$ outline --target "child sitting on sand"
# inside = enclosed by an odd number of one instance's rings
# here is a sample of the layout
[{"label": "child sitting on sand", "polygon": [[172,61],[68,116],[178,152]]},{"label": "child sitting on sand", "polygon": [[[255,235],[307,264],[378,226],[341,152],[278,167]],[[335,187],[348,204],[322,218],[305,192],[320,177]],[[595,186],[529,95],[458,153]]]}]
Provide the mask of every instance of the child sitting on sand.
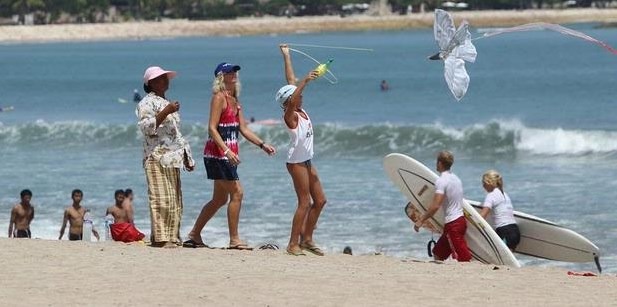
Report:
[{"label": "child sitting on sand", "polygon": [[110,229],[111,235],[114,241],[119,241],[127,243],[132,242],[141,241],[145,235],[138,230],[134,225],[133,220],[132,191],[128,188],[127,191],[119,190],[115,190],[115,204],[109,207],[106,212],[106,216],[110,214],[114,217],[114,223],[110,225]]}]

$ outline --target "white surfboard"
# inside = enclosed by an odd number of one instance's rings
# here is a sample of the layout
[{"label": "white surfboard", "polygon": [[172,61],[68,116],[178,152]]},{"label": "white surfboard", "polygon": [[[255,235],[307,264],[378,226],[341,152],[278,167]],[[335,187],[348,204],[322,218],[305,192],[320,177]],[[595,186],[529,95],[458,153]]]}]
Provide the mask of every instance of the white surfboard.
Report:
[{"label": "white surfboard", "polygon": [[[384,158],[384,168],[389,177],[419,212],[426,213],[434,197],[434,183],[439,176],[419,162],[403,154],[391,153]],[[466,200],[463,204],[463,208],[467,222],[467,229],[465,238],[474,259],[483,263],[520,267],[520,264],[513,254],[490,226]],[[429,221],[435,229],[443,230],[444,222],[444,211],[440,209]]]},{"label": "white surfboard", "polygon": [[[568,262],[595,262],[600,273],[602,271],[599,261],[600,252],[598,247],[585,237],[571,230],[547,220],[532,215],[517,211],[514,211],[514,216],[520,230],[521,236],[521,240],[515,251],[517,253],[545,259]],[[481,210],[481,203],[469,200],[468,202],[479,211]]]}]

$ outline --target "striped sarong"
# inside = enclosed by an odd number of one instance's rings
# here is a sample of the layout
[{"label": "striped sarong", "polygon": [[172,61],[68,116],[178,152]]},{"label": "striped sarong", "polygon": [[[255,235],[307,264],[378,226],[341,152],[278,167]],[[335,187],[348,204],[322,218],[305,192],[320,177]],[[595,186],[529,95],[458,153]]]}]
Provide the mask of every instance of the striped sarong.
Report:
[{"label": "striped sarong", "polygon": [[180,243],[181,241],[179,233],[183,207],[180,174],[180,169],[171,167],[167,168],[162,167],[159,162],[150,158],[146,160],[144,164],[148,188],[149,203],[151,218],[151,240],[153,243],[160,242],[171,242]]}]

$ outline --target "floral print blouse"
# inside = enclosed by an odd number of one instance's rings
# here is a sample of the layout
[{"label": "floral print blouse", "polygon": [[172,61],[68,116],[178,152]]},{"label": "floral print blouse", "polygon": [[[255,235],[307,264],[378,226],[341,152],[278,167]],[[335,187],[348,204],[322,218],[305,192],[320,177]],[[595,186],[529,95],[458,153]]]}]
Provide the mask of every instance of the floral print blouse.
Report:
[{"label": "floral print blouse", "polygon": [[165,167],[180,168],[184,168],[184,158],[188,159],[187,163],[190,167],[195,165],[192,155],[189,143],[183,137],[180,131],[180,118],[178,112],[173,113],[168,115],[164,121],[157,127],[156,124],[156,115],[164,109],[170,102],[163,98],[158,96],[151,92],[142,99],[137,106],[136,113],[138,120],[138,125],[144,136],[144,145],[143,152],[145,161],[150,158],[160,162],[161,166]]}]

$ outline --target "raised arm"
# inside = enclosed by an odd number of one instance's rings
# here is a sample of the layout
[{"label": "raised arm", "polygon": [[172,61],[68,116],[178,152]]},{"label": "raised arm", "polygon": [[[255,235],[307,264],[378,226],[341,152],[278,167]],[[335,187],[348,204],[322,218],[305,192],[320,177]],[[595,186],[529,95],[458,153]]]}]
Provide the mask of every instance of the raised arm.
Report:
[{"label": "raised arm", "polygon": [[140,102],[137,107],[138,125],[145,136],[146,135],[156,135],[156,131],[162,122],[166,119],[168,115],[178,111],[179,109],[179,102],[174,102],[169,104],[159,112],[153,109],[152,103],[146,102]]},{"label": "raised arm", "polygon": [[301,104],[302,100],[302,94],[304,89],[310,81],[314,80],[318,77],[318,73],[316,71],[312,71],[298,83],[296,89],[290,97],[286,107],[284,115],[284,119],[287,125],[290,129],[294,129],[297,127],[298,119],[296,112]]},{"label": "raised arm", "polygon": [[296,84],[296,80],[291,60],[290,51],[290,50],[287,44],[280,44],[279,46],[283,56],[284,61],[285,73],[286,79],[288,84],[294,85]]}]

